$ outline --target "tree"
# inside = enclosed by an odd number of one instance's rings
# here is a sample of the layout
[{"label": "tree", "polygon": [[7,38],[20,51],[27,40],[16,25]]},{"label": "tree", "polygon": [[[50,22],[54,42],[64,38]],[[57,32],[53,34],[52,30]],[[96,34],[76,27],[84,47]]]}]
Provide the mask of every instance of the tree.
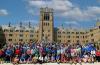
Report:
[{"label": "tree", "polygon": [[1,48],[6,44],[6,40],[5,35],[1,26],[0,27],[0,48]]}]

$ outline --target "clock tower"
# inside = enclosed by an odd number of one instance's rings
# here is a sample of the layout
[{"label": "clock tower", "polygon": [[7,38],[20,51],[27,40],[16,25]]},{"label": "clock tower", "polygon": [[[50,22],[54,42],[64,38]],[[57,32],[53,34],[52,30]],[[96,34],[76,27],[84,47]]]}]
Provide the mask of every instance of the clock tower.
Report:
[{"label": "clock tower", "polygon": [[40,8],[40,21],[39,34],[39,41],[44,41],[42,40],[53,42],[53,38],[54,34],[53,35],[54,31],[53,29],[54,29],[53,16],[53,9],[51,8],[46,7],[44,8]]}]

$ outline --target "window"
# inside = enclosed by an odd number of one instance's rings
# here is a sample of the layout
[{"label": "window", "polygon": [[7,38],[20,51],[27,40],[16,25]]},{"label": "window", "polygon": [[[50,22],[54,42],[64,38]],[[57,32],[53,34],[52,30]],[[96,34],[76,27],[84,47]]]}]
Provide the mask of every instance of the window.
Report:
[{"label": "window", "polygon": [[84,34],[84,32],[80,32],[80,34]]},{"label": "window", "polygon": [[67,41],[70,42],[70,40]]},{"label": "window", "polygon": [[33,35],[30,35],[30,37],[33,37]]},{"label": "window", "polygon": [[29,31],[32,33],[35,31],[31,30]]},{"label": "window", "polygon": [[58,32],[58,34],[61,34],[61,32]]},{"label": "window", "polygon": [[19,32],[19,30],[16,30],[16,32]]},{"label": "window", "polygon": [[23,32],[23,30],[20,30],[20,32]]},{"label": "window", "polygon": [[91,32],[94,30],[90,29],[90,33]]},{"label": "window", "polygon": [[4,32],[8,32],[8,30],[6,29],[4,29]]},{"label": "window", "polygon": [[8,41],[12,41],[12,39],[8,39]]},{"label": "window", "polygon": [[69,38],[70,38],[70,36],[66,36]]},{"label": "window", "polygon": [[45,27],[45,22],[44,25]]},{"label": "window", "polygon": [[14,36],[11,34],[9,34],[9,36]]},{"label": "window", "polygon": [[45,13],[44,15],[44,19],[45,21],[49,21],[50,18],[49,13]]},{"label": "window", "polygon": [[42,30],[43,32],[45,31],[43,30]]},{"label": "window", "polygon": [[48,23],[46,23],[46,26],[48,26]]},{"label": "window", "polygon": [[23,41],[23,39],[19,39],[19,41]]},{"label": "window", "polygon": [[76,41],[79,42],[79,40]]},{"label": "window", "polygon": [[79,34],[79,32],[76,32],[76,34]]},{"label": "window", "polygon": [[13,32],[13,30],[10,30],[10,32]]},{"label": "window", "polygon": [[76,36],[76,38],[79,38],[79,36]]},{"label": "window", "polygon": [[92,42],[94,42],[94,39],[91,39]]},{"label": "window", "polygon": [[23,37],[23,34],[20,34],[20,37]]},{"label": "window", "polygon": [[45,21],[44,26],[49,26],[49,24],[50,23],[46,22]]},{"label": "window", "polygon": [[88,42],[88,40],[85,41]]},{"label": "window", "polygon": [[26,32],[29,32],[29,30],[26,30]]},{"label": "window", "polygon": [[74,34],[74,32],[71,33]]},{"label": "window", "polygon": [[44,34],[41,35],[44,36]]},{"label": "window", "polygon": [[33,39],[30,39],[30,41],[33,41]]},{"label": "window", "polygon": [[58,40],[58,42],[61,42],[61,40]]},{"label": "window", "polygon": [[70,32],[67,32],[67,34],[70,34]]},{"label": "window", "polygon": [[94,34],[91,34],[91,38],[93,35]]},{"label": "window", "polygon": [[48,25],[49,27],[49,22]]},{"label": "window", "polygon": [[58,38],[61,38],[61,35],[58,35]]},{"label": "window", "polygon": [[50,30],[47,31],[50,32]]},{"label": "window", "polygon": [[65,34],[64,30],[63,33],[64,34]]},{"label": "window", "polygon": [[26,36],[27,38],[27,35]]},{"label": "window", "polygon": [[39,31],[36,32],[39,33]]},{"label": "window", "polygon": [[51,34],[48,34],[48,38],[50,35]]}]

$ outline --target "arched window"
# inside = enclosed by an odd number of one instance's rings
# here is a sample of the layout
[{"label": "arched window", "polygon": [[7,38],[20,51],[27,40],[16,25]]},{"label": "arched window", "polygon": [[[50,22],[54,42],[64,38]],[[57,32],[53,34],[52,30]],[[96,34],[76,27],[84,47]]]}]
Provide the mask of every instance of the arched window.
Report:
[{"label": "arched window", "polygon": [[45,21],[49,21],[50,17],[49,18],[49,13],[45,13],[44,15],[44,19]]}]

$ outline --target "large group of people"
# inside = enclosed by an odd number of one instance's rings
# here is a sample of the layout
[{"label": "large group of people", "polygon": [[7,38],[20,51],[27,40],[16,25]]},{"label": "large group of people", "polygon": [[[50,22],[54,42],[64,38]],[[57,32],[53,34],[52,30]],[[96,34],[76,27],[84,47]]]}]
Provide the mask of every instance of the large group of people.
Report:
[{"label": "large group of people", "polygon": [[100,51],[96,50],[96,49],[93,43],[89,43],[85,45],[82,45],[78,43],[76,44],[71,44],[55,43],[17,43],[15,44],[10,43],[6,44],[1,50],[0,48],[0,63],[4,63],[3,62],[16,64],[16,63],[18,64],[23,63],[21,64],[28,63],[50,63],[48,62],[56,63],[54,62],[61,63],[72,63],[70,64],[74,63],[77,64],[75,63],[80,63],[81,65],[81,62],[90,63],[94,63],[96,61],[100,61]]}]

